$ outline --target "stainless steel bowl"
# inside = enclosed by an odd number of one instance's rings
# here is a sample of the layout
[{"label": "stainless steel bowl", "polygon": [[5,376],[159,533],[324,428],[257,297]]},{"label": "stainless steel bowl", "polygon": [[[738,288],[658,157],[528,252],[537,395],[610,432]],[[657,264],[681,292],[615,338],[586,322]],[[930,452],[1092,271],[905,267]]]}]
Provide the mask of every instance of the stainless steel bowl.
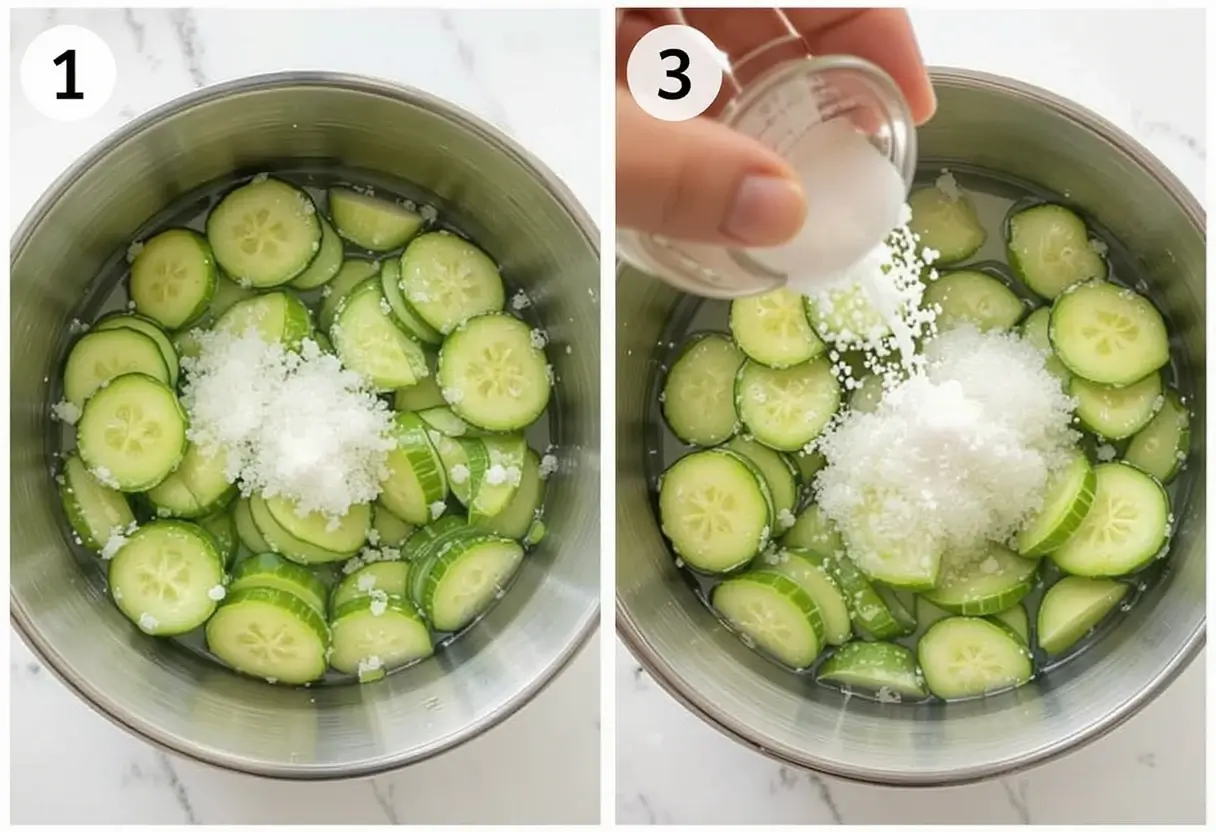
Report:
[{"label": "stainless steel bowl", "polygon": [[[11,306],[11,613],[13,624],[41,660],[80,697],[122,727],[167,750],[230,769],[274,777],[315,779],[370,775],[422,760],[469,739],[506,718],[543,688],[587,640],[597,621],[599,574],[599,311],[592,291],[598,288],[598,235],[593,223],[564,185],[540,163],[490,125],[431,95],[369,79],[323,73],[286,73],[245,79],[200,90],[138,118],[88,153],[52,186],[27,217],[12,241]],[[105,596],[100,575],[74,560],[57,519],[48,430],[48,379],[58,375],[59,342],[90,282],[145,221],[182,195],[222,176],[289,160],[320,158],[402,179],[435,193],[441,212],[477,237],[513,280],[526,286],[555,343],[573,348],[551,350],[559,385],[551,424],[562,465],[550,482],[546,541],[527,559],[507,596],[478,624],[433,659],[376,684],[285,689],[241,678],[174,645],[140,636]]]},{"label": "stainless steel bowl", "polygon": [[1080,746],[1113,729],[1153,700],[1201,650],[1205,636],[1205,215],[1191,194],[1146,150],[1117,128],[1074,104],[1039,89],[996,76],[953,70],[934,70],[939,112],[918,136],[922,160],[971,164],[1067,193],[1136,254],[1155,298],[1164,304],[1193,394],[1194,426],[1189,498],[1180,514],[1168,574],[1109,634],[1044,679],[1007,694],[942,706],[891,707],[829,691],[778,668],[749,649],[717,622],[678,575],[654,517],[644,471],[643,418],[655,344],[679,294],[665,283],[624,267],[619,273],[617,293],[617,631],[641,663],[664,688],[705,721],[744,744],[787,763],[854,780],[891,785],[946,785],[978,780],[1029,767]]}]

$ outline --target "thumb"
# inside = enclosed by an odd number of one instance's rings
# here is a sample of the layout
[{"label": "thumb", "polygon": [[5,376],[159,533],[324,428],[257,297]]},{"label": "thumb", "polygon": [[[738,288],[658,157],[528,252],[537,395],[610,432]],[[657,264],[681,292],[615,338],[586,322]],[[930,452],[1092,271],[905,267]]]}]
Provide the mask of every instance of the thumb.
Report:
[{"label": "thumb", "polygon": [[684,122],[663,122],[645,113],[627,91],[617,87],[617,222],[620,226],[693,242],[739,246],[770,246],[784,243],[800,228],[806,213],[805,196],[793,170],[779,157],[759,143],[715,121],[699,118]]}]

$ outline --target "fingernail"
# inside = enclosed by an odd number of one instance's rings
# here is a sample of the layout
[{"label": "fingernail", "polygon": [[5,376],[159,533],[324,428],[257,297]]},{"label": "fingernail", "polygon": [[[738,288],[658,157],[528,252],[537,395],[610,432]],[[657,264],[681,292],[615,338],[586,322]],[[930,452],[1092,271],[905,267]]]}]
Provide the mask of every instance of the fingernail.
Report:
[{"label": "fingernail", "polygon": [[750,176],[742,180],[736,192],[733,203],[722,227],[723,233],[748,246],[776,245],[787,241],[800,227],[806,211],[804,194],[799,184],[787,178],[767,176]]}]

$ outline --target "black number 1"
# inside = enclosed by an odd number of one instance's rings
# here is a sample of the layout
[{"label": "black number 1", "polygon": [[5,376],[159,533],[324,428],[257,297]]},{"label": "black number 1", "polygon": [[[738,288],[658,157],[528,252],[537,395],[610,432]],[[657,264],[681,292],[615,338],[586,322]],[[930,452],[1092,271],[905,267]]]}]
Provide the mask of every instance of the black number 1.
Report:
[{"label": "black number 1", "polygon": [[76,89],[76,67],[75,62],[76,50],[68,49],[52,61],[57,66],[66,63],[66,90],[55,94],[58,100],[79,100],[84,98],[83,93]]},{"label": "black number 1", "polygon": [[684,74],[690,63],[690,58],[685,51],[675,48],[664,49],[659,54],[661,60],[675,57],[679,65],[675,68],[667,70],[666,77],[677,79],[679,84],[679,89],[674,92],[663,89],[658,90],[659,97],[668,100],[680,100],[689,94],[691,86],[690,78]]}]

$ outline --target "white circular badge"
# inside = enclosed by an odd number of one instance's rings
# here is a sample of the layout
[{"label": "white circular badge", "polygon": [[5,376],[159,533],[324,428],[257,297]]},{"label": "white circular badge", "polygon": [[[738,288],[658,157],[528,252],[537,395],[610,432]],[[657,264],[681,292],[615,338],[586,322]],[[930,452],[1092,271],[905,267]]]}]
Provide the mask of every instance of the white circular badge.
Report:
[{"label": "white circular badge", "polygon": [[642,109],[655,118],[666,121],[685,121],[696,117],[705,112],[718,96],[723,80],[723,55],[707,36],[697,29],[681,25],[665,25],[652,30],[639,40],[630,54],[627,66],[627,83],[632,96]]},{"label": "white circular badge", "polygon": [[118,76],[114,55],[105,41],[89,29],[74,25],[60,25],[40,33],[25,51],[20,68],[21,81],[25,97],[38,112],[50,119],[66,122],[83,120],[97,113],[111,97]]}]

